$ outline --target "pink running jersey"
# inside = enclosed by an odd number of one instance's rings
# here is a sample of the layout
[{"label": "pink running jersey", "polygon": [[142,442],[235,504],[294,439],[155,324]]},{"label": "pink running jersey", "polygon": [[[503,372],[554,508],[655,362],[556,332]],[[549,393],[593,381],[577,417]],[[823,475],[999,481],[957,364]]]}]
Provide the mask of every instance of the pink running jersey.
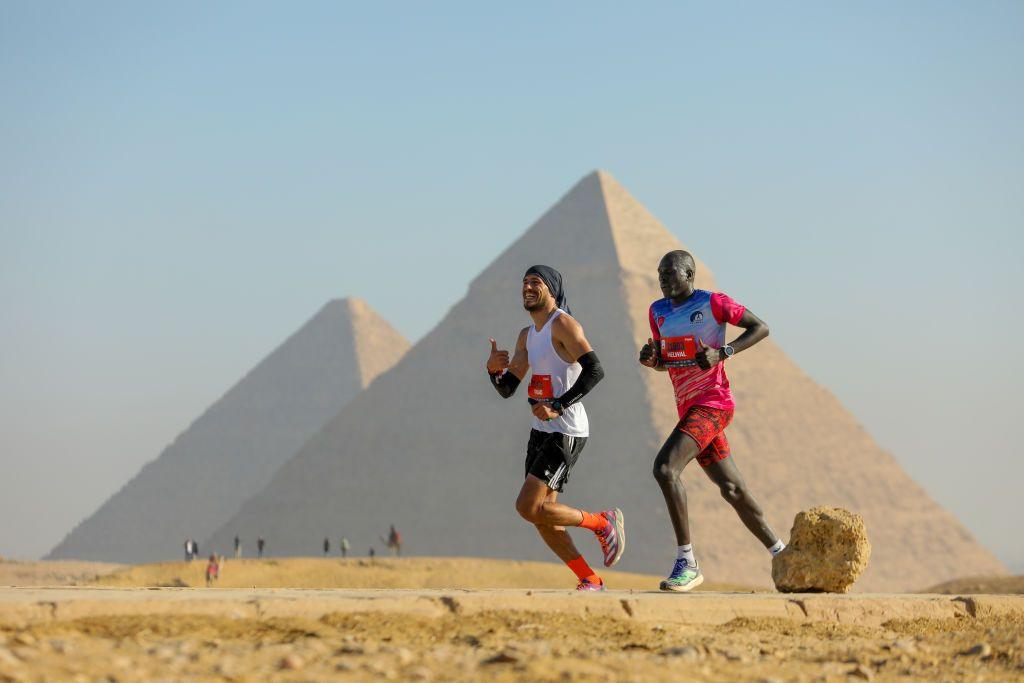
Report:
[{"label": "pink running jersey", "polygon": [[719,348],[725,345],[726,323],[737,324],[747,309],[726,295],[697,289],[682,305],[676,307],[668,297],[655,301],[649,309],[650,326],[662,363],[669,365],[668,372],[674,388],[678,414],[682,420],[690,408],[698,405],[716,409],[731,410],[735,407],[724,365],[720,363],[708,370],[701,369],[694,359],[702,340],[709,348]]}]

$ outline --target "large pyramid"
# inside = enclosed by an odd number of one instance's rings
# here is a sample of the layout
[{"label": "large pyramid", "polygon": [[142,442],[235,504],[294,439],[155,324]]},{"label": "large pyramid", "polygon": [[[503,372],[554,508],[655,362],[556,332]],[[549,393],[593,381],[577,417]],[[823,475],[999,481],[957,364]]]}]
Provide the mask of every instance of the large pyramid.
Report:
[{"label": "large pyramid", "polygon": [[[299,447],[381,373],[389,369],[408,350],[409,343],[365,303],[357,299],[332,300],[216,402],[154,460],[76,528],[50,553],[49,557],[131,562],[155,561],[180,556],[185,537],[206,538],[235,512],[243,501],[266,486],[274,473]],[[245,539],[252,547],[256,538]]]},{"label": "large pyramid", "polygon": [[[508,401],[498,398],[482,369],[493,335],[507,348],[529,320],[521,306],[520,283],[525,268],[540,261],[562,271],[573,313],[581,321],[606,370],[606,380],[585,400],[593,431],[562,500],[593,509],[615,505],[625,510],[629,542],[622,569],[666,573],[674,557],[674,540],[662,497],[651,473],[655,452],[677,419],[668,378],[636,364],[638,348],[649,336],[647,308],[659,295],[655,269],[663,253],[683,246],[606,172],[589,174],[478,276],[440,324],[308,442],[214,537],[220,545],[235,532],[266,535],[276,554],[316,553],[321,537],[347,535],[361,554],[393,523],[400,527],[410,554],[553,559],[533,529],[517,517],[513,504],[521,482],[530,415],[523,391]],[[786,536],[796,511],[818,504],[843,505],[864,515],[874,547],[871,564],[858,587],[863,590],[918,589],[964,572],[947,555],[953,545],[976,574],[1002,573],[1006,569],[949,513],[937,505],[866,432],[829,392],[813,382],[769,339],[730,362],[729,371],[738,402],[737,418],[728,432],[735,456],[773,525]],[[695,548],[710,580],[770,585],[770,559],[695,464],[687,470]],[[574,532],[588,557],[598,559],[597,545],[584,532]],[[698,287],[715,288],[709,268],[698,262]],[[771,309],[756,311],[771,323]],[[729,291],[742,302],[743,291]]]}]

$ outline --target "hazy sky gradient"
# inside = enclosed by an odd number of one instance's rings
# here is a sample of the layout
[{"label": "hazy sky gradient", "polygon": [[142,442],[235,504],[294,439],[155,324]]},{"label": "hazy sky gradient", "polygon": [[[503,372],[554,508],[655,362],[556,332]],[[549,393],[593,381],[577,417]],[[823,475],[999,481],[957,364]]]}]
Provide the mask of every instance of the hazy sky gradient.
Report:
[{"label": "hazy sky gradient", "polygon": [[[925,487],[1007,562],[1024,571],[1019,527],[1024,460],[1015,434],[1024,364],[1011,342],[1023,333],[1019,259],[1024,240],[1024,5],[1018,2],[686,5],[406,3],[271,5],[217,3],[154,8],[125,4],[7,3],[0,8],[0,441],[0,556],[41,555],[164,447],[238,378],[332,297],[360,295],[412,340],[429,330],[464,292],[468,282],[587,171],[606,168],[715,271],[719,285],[771,323],[773,336],[802,367],[836,394]],[[511,310],[508,337],[521,321]]]}]

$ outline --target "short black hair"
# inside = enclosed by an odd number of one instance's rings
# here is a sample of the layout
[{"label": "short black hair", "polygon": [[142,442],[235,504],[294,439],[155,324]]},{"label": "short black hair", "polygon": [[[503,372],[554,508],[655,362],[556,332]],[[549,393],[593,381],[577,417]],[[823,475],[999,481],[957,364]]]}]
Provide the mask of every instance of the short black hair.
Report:
[{"label": "short black hair", "polygon": [[695,274],[696,270],[695,262],[691,254],[684,250],[674,250],[667,253],[662,259],[668,259],[676,264],[681,266],[686,270],[690,271],[691,274]]}]

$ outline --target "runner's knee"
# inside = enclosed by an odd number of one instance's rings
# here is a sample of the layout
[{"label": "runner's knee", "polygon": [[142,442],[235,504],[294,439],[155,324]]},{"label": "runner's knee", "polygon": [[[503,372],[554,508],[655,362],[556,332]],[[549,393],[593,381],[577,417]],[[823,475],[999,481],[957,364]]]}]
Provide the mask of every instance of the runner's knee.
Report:
[{"label": "runner's knee", "polygon": [[538,505],[532,500],[519,498],[516,502],[516,510],[524,520],[532,523],[538,520],[540,515],[542,505]]},{"label": "runner's knee", "polygon": [[653,475],[659,483],[667,483],[679,478],[686,464],[697,455],[697,445],[688,437],[675,439],[669,439],[660,449],[655,459],[653,471]]},{"label": "runner's knee", "polygon": [[653,470],[653,476],[660,482],[670,482],[678,478],[681,473],[681,469],[674,468],[667,459],[663,460],[659,458],[655,462]]},{"label": "runner's knee", "polygon": [[745,492],[743,488],[732,482],[725,482],[720,485],[721,493],[724,499],[734,506],[743,502],[745,497]]},{"label": "runner's knee", "polygon": [[754,515],[761,515],[762,511],[746,489],[744,485],[738,485],[732,482],[726,482],[720,485],[720,487],[723,498],[736,508]]}]

